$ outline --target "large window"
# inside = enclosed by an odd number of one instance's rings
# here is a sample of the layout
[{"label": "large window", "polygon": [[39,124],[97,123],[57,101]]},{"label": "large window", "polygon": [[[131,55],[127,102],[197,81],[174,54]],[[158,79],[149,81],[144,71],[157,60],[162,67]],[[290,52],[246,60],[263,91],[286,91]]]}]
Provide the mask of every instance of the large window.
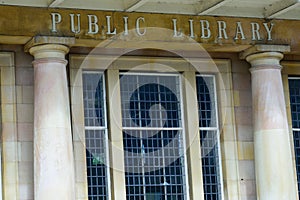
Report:
[{"label": "large window", "polygon": [[214,76],[202,76],[198,75],[196,78],[198,106],[200,135],[202,166],[204,194],[206,200],[222,200],[222,177],[221,172],[220,149],[219,131],[218,124],[218,120],[216,104],[215,85],[215,81]]},{"label": "large window", "polygon": [[[138,200],[188,200],[202,195],[204,189],[205,200],[219,200],[235,198],[239,193],[238,187],[239,181],[234,179],[238,175],[237,166],[237,151],[229,157],[223,156],[222,163],[228,170],[222,181],[220,147],[226,150],[230,147],[226,143],[236,145],[235,138],[227,137],[235,134],[233,121],[234,117],[232,101],[227,101],[232,95],[230,60],[216,60],[213,64],[208,60],[195,59],[193,63],[198,66],[201,74],[211,73],[215,75],[199,75],[185,60],[172,58],[123,56],[113,62],[108,69],[102,63],[107,63],[111,60],[106,56],[93,55],[88,58],[78,55],[72,55],[70,62],[70,84],[72,116],[72,124],[76,177],[76,199],[103,200],[117,199]],[[222,143],[220,143],[220,128],[218,124],[217,96],[219,100],[218,106],[222,123]],[[223,181],[226,186],[226,190],[222,191]],[[202,175],[200,160],[202,160]]]},{"label": "large window", "polygon": [[84,107],[85,129],[86,156],[87,170],[88,194],[89,200],[104,200],[109,199],[109,191],[108,182],[109,178],[108,167],[107,145],[108,141],[107,136],[107,125],[106,120],[105,101],[104,78],[103,73],[99,72],[83,72],[83,87]]},{"label": "large window", "polygon": [[[297,175],[298,188],[300,188],[300,78],[296,78],[290,77],[289,80],[290,103],[292,118],[292,126],[293,134],[294,148],[296,165]],[[299,195],[300,197],[300,193],[299,191]]]},{"label": "large window", "polygon": [[185,168],[186,164],[184,153],[183,125],[182,118],[180,83],[180,78],[178,75],[154,74],[148,74],[124,73],[120,77],[122,108],[123,142],[124,148],[126,189],[126,195],[128,200],[182,200],[187,199],[186,172]]}]

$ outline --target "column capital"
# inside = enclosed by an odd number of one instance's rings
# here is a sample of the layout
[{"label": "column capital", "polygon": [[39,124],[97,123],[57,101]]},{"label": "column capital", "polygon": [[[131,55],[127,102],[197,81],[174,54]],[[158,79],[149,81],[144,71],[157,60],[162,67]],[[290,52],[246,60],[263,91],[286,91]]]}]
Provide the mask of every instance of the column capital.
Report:
[{"label": "column capital", "polygon": [[241,60],[242,59],[246,59],[249,56],[255,54],[270,52],[278,52],[284,54],[282,53],[286,53],[290,52],[290,46],[288,45],[271,45],[261,44],[257,44],[241,52],[239,56]]},{"label": "column capital", "polygon": [[240,53],[240,58],[242,59],[246,59],[251,65],[252,66],[250,70],[252,73],[254,70],[263,69],[277,69],[281,70],[282,66],[280,64],[280,60],[284,57],[284,53],[286,53],[290,51],[290,46],[286,45],[267,45],[261,44],[259,45],[255,45],[251,47]]},{"label": "column capital", "polygon": [[67,46],[59,44],[43,44],[45,45],[40,45],[34,46],[29,49],[30,54],[34,56],[35,60],[41,59],[46,58],[44,59],[52,58],[65,59],[65,55],[69,52],[69,48]]},{"label": "column capital", "polygon": [[283,54],[279,52],[264,52],[262,53],[258,53],[250,55],[246,57],[247,62],[249,62],[250,63],[252,67],[250,69],[251,73],[254,70],[271,68],[273,69],[277,69],[281,70],[282,66],[280,65],[280,61],[283,57]]},{"label": "column capital", "polygon": [[29,53],[35,57],[35,59],[48,58],[65,58],[65,56],[68,52],[69,50],[69,46],[71,46],[76,43],[75,42],[75,38],[71,37],[65,37],[45,36],[35,36],[25,44],[24,51]]}]

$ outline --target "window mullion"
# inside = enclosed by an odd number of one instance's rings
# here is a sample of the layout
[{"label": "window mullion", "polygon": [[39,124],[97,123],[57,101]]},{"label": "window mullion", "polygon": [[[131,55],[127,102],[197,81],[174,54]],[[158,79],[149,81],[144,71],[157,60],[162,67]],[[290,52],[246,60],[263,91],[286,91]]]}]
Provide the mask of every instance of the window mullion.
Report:
[{"label": "window mullion", "polygon": [[[167,186],[166,174],[165,167],[163,167],[163,183],[159,183],[162,185],[163,185],[165,197],[166,200],[167,198],[167,191],[166,184]],[[161,102],[160,87],[157,87],[158,93],[158,101]],[[163,162],[163,166],[166,166],[165,159],[165,155],[163,150],[162,152]],[[163,127],[162,123],[163,119],[162,121],[161,109],[159,113],[160,115],[160,121],[161,127]],[[162,144],[161,144],[163,148],[164,138],[162,133],[161,135],[161,140]],[[156,78],[158,84],[159,84],[159,80],[157,76],[157,80]]]},{"label": "window mullion", "polygon": [[124,154],[120,153],[120,149],[123,149],[123,133],[120,127],[122,127],[121,103],[120,84],[119,75],[119,71],[115,69],[106,69],[106,80],[107,85],[106,86],[107,96],[108,102],[107,100],[108,118],[112,120],[108,120],[109,132],[108,136],[110,142],[111,162],[110,160],[111,166],[110,171],[112,174],[113,179],[111,181],[111,185],[113,189],[112,192],[112,196],[116,199],[122,199],[126,196],[125,179],[125,173]]}]

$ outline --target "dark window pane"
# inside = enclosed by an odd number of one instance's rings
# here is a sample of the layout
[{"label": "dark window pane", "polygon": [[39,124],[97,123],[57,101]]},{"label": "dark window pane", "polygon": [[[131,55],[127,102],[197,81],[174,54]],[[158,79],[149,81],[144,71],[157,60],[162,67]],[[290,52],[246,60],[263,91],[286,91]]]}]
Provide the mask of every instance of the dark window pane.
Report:
[{"label": "dark window pane", "polygon": [[214,81],[212,76],[203,77],[198,75],[196,79],[197,89],[198,106],[199,120],[199,125],[201,129],[200,134],[200,141],[202,157],[202,167],[204,190],[206,200],[221,200],[221,175],[219,151],[219,145],[218,134],[217,130],[204,130],[207,128],[216,127],[217,123],[217,118],[216,113],[214,91]]},{"label": "dark window pane", "polygon": [[[299,180],[300,174],[300,133],[298,130],[294,130],[300,128],[300,79],[289,79],[289,85],[290,99],[290,103],[292,118],[293,137],[295,154],[296,165],[297,177],[298,188],[300,188],[300,178]],[[299,195],[300,197],[300,190],[298,190]]]},{"label": "dark window pane", "polygon": [[[86,71],[83,75],[83,89],[84,107],[85,127],[90,127],[85,131],[86,151],[87,177],[88,187],[88,196],[89,200],[104,200],[108,199],[108,194],[107,185],[108,180],[107,157],[107,141],[105,115],[105,108],[103,80],[103,74],[94,72],[90,73]],[[102,127],[102,130],[97,130],[98,127]]]},{"label": "dark window pane", "polygon": [[127,199],[164,200],[171,199],[184,200],[186,196],[186,189],[184,163],[184,154],[182,133],[180,101],[179,76],[134,75],[125,75],[120,76],[120,80],[122,107],[123,139],[124,151]]}]

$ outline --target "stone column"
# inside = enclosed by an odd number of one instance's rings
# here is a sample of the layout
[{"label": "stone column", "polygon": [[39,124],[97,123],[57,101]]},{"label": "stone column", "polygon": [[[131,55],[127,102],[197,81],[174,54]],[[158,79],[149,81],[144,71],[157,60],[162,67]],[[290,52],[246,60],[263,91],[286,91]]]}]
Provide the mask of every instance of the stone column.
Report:
[{"label": "stone column", "polygon": [[35,58],[33,63],[34,69],[34,190],[35,200],[75,200],[74,179],[74,172],[72,140],[70,119],[69,94],[67,85],[66,64],[65,55],[69,50],[67,46],[56,44],[46,44],[31,47],[29,51]]},{"label": "stone column", "polygon": [[[290,143],[285,101],[281,73],[281,68],[280,61],[283,57],[283,53],[272,51],[266,52],[251,52],[251,54],[246,56],[246,60],[251,63],[252,96],[253,106],[254,147],[255,151],[255,163],[257,194],[257,199],[264,200],[281,200],[285,199],[296,200],[297,190],[294,175],[293,163],[291,151],[291,143]],[[280,49],[280,46],[275,49]]]}]

